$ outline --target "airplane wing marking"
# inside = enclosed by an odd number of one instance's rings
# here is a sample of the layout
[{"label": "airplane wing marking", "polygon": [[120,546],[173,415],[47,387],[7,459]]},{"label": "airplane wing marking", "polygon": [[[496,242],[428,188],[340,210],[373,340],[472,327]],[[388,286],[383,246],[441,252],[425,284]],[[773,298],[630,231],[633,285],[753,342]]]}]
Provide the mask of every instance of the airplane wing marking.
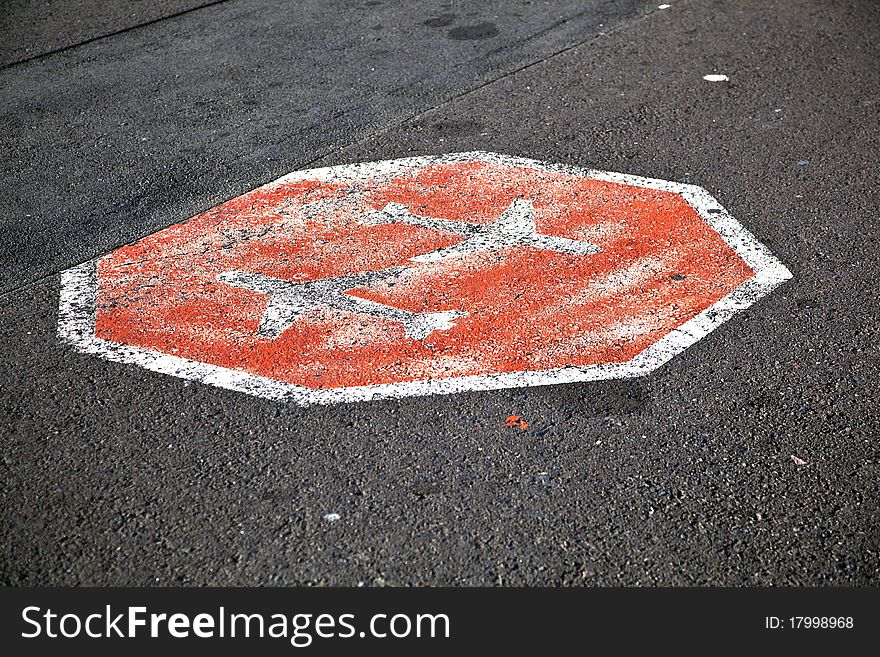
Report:
[{"label": "airplane wing marking", "polygon": [[495,222],[480,225],[414,214],[401,204],[388,203],[382,211],[370,213],[366,220],[368,224],[401,223],[458,234],[466,237],[462,242],[412,257],[413,262],[435,262],[446,258],[513,246],[530,247],[575,255],[589,255],[597,253],[601,250],[593,243],[537,233],[532,201],[516,198]]}]

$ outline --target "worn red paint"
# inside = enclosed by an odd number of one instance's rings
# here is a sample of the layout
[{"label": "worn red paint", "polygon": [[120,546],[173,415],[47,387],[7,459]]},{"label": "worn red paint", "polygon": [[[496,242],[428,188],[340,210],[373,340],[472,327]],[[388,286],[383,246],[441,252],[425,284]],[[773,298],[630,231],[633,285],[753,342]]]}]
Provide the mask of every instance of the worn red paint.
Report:
[{"label": "worn red paint", "polygon": [[505,427],[515,427],[525,431],[529,426],[528,422],[524,420],[518,415],[512,415],[507,417],[506,421],[500,426]]},{"label": "worn red paint", "polygon": [[[316,389],[624,362],[749,279],[754,272],[678,194],[560,173],[488,162],[455,162],[430,165],[392,179],[309,180],[265,186],[109,254],[99,261],[95,332],[97,337]],[[274,341],[255,334],[266,304],[266,296],[216,281],[223,271],[243,270],[298,282],[402,265],[415,267],[413,274],[397,284],[377,283],[350,293],[413,312],[460,310],[468,314],[450,329],[431,333],[423,342],[405,337],[400,323],[323,308],[310,311]],[[519,247],[414,265],[409,258],[462,241],[461,236],[403,224],[362,225],[363,215],[395,201],[419,214],[478,224],[493,222],[518,197],[534,204],[538,232],[592,242],[602,250],[588,257]]]}]

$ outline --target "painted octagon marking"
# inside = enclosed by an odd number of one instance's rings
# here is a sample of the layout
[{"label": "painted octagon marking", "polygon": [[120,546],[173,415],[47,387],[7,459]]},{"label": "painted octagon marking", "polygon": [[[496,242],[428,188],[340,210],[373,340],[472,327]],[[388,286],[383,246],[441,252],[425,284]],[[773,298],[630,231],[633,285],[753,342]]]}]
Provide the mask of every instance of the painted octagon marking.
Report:
[{"label": "painted octagon marking", "polygon": [[79,351],[224,388],[305,405],[630,377],[648,374],[792,276],[788,270],[701,187],[563,166],[480,152],[321,168],[296,172],[61,274],[59,335]]}]

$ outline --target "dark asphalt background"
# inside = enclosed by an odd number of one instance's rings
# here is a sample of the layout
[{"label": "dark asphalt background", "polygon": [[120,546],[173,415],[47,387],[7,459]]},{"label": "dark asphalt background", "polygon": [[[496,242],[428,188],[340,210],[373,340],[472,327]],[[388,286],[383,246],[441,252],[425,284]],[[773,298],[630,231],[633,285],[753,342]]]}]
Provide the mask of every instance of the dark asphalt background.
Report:
[{"label": "dark asphalt background", "polygon": [[[880,574],[877,320],[877,228],[880,175],[880,3],[807,0],[802,2],[679,0],[663,11],[653,3],[360,3],[322,11],[319,1],[297,4],[229,0],[133,28],[128,12],[101,27],[108,36],[0,70],[3,284],[0,355],[2,458],[0,465],[0,581],[6,584],[474,584],[714,584],[877,585]],[[300,409],[76,354],[56,340],[57,272],[312,162],[327,164],[477,149],[693,183],[706,187],[792,270],[795,278],[647,378]],[[36,31],[31,52],[50,52],[62,42]],[[499,426],[512,413],[531,423],[527,431]],[[729,83],[705,82],[707,73],[726,73]],[[4,41],[28,32],[7,26]]]},{"label": "dark asphalt background", "polygon": [[202,7],[223,0],[3,0],[0,23],[4,38],[0,44],[0,68],[78,45]]}]

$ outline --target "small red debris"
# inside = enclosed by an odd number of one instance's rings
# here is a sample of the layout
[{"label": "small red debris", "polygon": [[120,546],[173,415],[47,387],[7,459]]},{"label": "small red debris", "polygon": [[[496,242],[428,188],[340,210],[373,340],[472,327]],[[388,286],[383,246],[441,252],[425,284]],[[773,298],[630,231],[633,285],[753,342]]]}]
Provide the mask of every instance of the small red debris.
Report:
[{"label": "small red debris", "polygon": [[501,426],[504,427],[517,427],[523,430],[527,429],[529,425],[526,421],[521,419],[521,416],[515,415],[509,415],[506,420]]}]

